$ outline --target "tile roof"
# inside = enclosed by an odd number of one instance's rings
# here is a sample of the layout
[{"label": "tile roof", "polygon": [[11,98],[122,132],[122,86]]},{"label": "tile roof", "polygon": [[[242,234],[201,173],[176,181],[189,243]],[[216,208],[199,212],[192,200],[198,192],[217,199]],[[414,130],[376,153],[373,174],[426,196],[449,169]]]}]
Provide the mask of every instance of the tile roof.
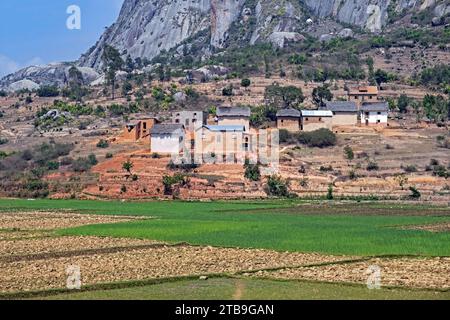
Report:
[{"label": "tile roof", "polygon": [[361,111],[366,112],[371,112],[369,111],[378,112],[385,112],[389,111],[389,106],[388,102],[379,102],[375,103],[363,103],[361,107]]},{"label": "tile roof", "polygon": [[157,124],[153,126],[151,132],[152,135],[159,134],[174,134],[180,132],[184,132],[184,126],[180,124]]},{"label": "tile roof", "polygon": [[357,112],[358,108],[355,102],[345,101],[334,101],[332,102],[327,102],[326,105],[326,109],[335,112]]},{"label": "tile roof", "polygon": [[217,110],[217,116],[220,117],[233,116],[246,117],[250,117],[251,113],[251,111],[249,107],[219,107]]},{"label": "tile roof", "polygon": [[361,86],[356,88],[352,88],[349,90],[349,94],[354,95],[365,95],[370,94],[374,95],[378,94],[378,87],[374,86]]},{"label": "tile roof", "polygon": [[276,116],[279,117],[290,117],[299,118],[301,117],[301,113],[299,110],[291,108],[287,108],[289,109],[282,109],[277,112]]}]

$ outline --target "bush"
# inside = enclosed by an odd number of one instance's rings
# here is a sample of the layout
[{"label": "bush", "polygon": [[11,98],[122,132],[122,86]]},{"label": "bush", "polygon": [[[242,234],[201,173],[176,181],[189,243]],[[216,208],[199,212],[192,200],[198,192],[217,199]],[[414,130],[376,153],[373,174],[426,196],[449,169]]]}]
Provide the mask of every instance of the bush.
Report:
[{"label": "bush", "polygon": [[329,166],[321,166],[320,169],[321,172],[329,172],[333,171],[333,168],[330,164]]},{"label": "bush", "polygon": [[90,154],[87,159],[88,160],[90,165],[93,166],[97,165],[98,163],[98,161],[95,154]]},{"label": "bush", "polygon": [[96,146],[99,148],[108,148],[109,146],[109,142],[107,140],[101,139],[97,144]]},{"label": "bush", "polygon": [[333,186],[334,185],[330,184],[327,191],[327,200],[332,200],[334,199],[333,190]]},{"label": "bush", "polygon": [[354,154],[353,150],[350,146],[346,146],[344,149],[344,152],[346,159],[351,160],[355,159],[354,158]]},{"label": "bush", "polygon": [[370,161],[368,164],[366,169],[368,170],[366,171],[375,171],[379,170],[379,167],[377,163],[373,161]]},{"label": "bush", "polygon": [[8,143],[10,141],[6,138],[0,138],[0,145],[3,145]]},{"label": "bush", "polygon": [[228,86],[222,89],[222,95],[225,96],[230,97],[228,96],[233,96],[233,86],[231,85]]},{"label": "bush", "polygon": [[245,78],[241,80],[241,86],[245,88],[248,88],[251,84],[251,80],[247,78]]},{"label": "bush", "polygon": [[47,164],[47,169],[50,170],[58,170],[60,165],[59,162],[55,161],[49,161]]},{"label": "bush", "polygon": [[72,166],[71,166],[73,171],[78,172],[85,172],[89,170],[92,166],[90,162],[87,158],[86,158],[81,157],[72,162]]},{"label": "bush", "polygon": [[281,197],[289,197],[288,182],[283,179],[279,176],[273,175],[268,178],[267,187],[267,193],[272,196]]},{"label": "bush", "polygon": [[167,175],[163,176],[164,194],[167,195],[172,195],[173,193],[173,186],[177,184],[185,184],[187,183],[186,178],[184,175],[180,174],[174,174],[176,175],[172,176]]},{"label": "bush", "polygon": [[37,90],[37,95],[40,97],[56,97],[59,95],[59,91],[57,87],[55,86],[43,86]]},{"label": "bush", "polygon": [[111,153],[106,153],[105,157],[106,159],[110,159],[113,158],[113,154]]},{"label": "bush", "polygon": [[416,187],[410,186],[412,187],[409,187],[410,192],[411,190],[411,194],[408,196],[412,199],[419,199],[421,197],[421,193],[418,191]]},{"label": "bush", "polygon": [[317,147],[322,148],[336,145],[337,141],[336,135],[328,129],[323,128],[312,132],[302,132],[296,135],[297,139],[299,143],[304,144],[310,147]]},{"label": "bush", "polygon": [[244,173],[245,178],[251,181],[260,181],[261,177],[260,168],[258,164],[246,164],[245,167],[245,175]]},{"label": "bush", "polygon": [[404,166],[403,170],[408,173],[418,172],[417,171],[417,167],[414,165],[409,165],[405,167]]}]

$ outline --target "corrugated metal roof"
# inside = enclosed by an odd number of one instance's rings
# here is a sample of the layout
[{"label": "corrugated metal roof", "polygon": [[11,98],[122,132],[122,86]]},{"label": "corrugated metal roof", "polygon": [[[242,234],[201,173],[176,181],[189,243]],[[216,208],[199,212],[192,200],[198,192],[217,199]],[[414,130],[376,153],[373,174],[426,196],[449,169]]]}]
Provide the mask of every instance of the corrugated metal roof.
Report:
[{"label": "corrugated metal roof", "polygon": [[328,110],[303,110],[301,111],[302,117],[332,117],[333,115],[332,111]]},{"label": "corrugated metal roof", "polygon": [[184,130],[184,126],[180,124],[157,124],[153,126],[151,132],[152,135],[161,134],[167,134],[182,133]]},{"label": "corrugated metal roof", "polygon": [[229,132],[244,132],[245,130],[245,126],[239,125],[209,125],[203,127],[213,132],[224,132],[222,131]]},{"label": "corrugated metal roof", "polygon": [[300,118],[301,116],[301,115],[300,111],[292,108],[287,108],[289,109],[283,109],[278,111],[276,115],[278,117],[289,117]]},{"label": "corrugated metal roof", "polygon": [[370,111],[377,112],[385,112],[389,111],[389,106],[388,102],[379,102],[375,103],[363,103],[361,107],[361,110],[364,112],[372,112]]},{"label": "corrugated metal roof", "polygon": [[326,105],[326,109],[335,112],[354,112],[356,113],[358,109],[356,104],[355,102],[345,101],[334,101],[332,102],[327,102]]},{"label": "corrugated metal roof", "polygon": [[231,116],[250,117],[251,113],[251,111],[249,107],[219,107],[217,110],[217,115],[218,117]]}]

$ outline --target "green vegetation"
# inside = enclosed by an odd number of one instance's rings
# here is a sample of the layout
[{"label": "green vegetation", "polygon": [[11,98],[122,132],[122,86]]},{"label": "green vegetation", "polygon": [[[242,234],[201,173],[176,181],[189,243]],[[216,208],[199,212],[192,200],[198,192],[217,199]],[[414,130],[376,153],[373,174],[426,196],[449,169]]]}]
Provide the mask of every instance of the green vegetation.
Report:
[{"label": "green vegetation", "polygon": [[268,177],[267,186],[267,194],[272,196],[279,197],[287,197],[290,195],[289,190],[289,183],[280,176],[273,175],[273,176]]},{"label": "green vegetation", "polygon": [[267,105],[275,106],[277,109],[286,108],[299,108],[301,103],[303,102],[305,98],[301,89],[294,86],[281,86],[276,83],[276,84],[265,87],[265,93],[264,97]]},{"label": "green vegetation", "polygon": [[370,290],[363,286],[303,281],[284,281],[257,279],[225,278],[213,278],[206,281],[190,279],[157,283],[134,282],[128,285],[124,284],[118,288],[80,292],[66,293],[44,297],[44,299],[59,300],[184,300],[232,300],[236,298],[236,291],[241,293],[240,300],[323,300],[344,300],[348,299],[355,300],[363,299],[368,300],[403,300],[414,299],[446,300],[450,299],[450,293],[446,292],[426,290],[412,290],[392,288],[383,288],[379,290]]},{"label": "green vegetation", "polygon": [[111,85],[111,94],[113,101],[115,97],[116,76],[116,72],[122,69],[124,62],[121,57],[120,53],[113,47],[109,45],[106,45],[103,51],[102,58],[103,66],[103,70],[105,74],[107,84]]},{"label": "green vegetation", "polygon": [[300,132],[297,136],[297,140],[301,143],[306,145],[310,147],[316,147],[321,148],[333,146],[337,143],[337,138],[335,134],[328,129],[323,128],[318,130],[310,132]]},{"label": "green vegetation", "polygon": [[106,140],[103,139],[99,140],[99,141],[96,146],[98,147],[96,148],[108,148],[109,146],[109,142]]},{"label": "green vegetation", "polygon": [[172,242],[180,242],[185,241],[191,244],[247,248],[263,248],[284,251],[317,252],[332,254],[371,255],[385,255],[389,254],[408,255],[450,256],[450,232],[434,233],[421,230],[406,229],[402,226],[450,222],[449,207],[440,208],[421,205],[371,203],[367,202],[329,205],[305,204],[298,200],[243,202],[136,202],[124,203],[116,201],[84,201],[68,200],[64,201],[46,200],[29,201],[23,200],[0,200],[0,211],[29,210],[58,210],[62,209],[94,214],[148,216],[153,219],[114,224],[86,226],[59,231],[62,235],[89,235],[151,239]]},{"label": "green vegetation", "polygon": [[244,177],[249,180],[252,181],[260,181],[261,177],[260,167],[259,164],[250,164],[248,159],[247,158],[244,166],[245,170]]},{"label": "green vegetation", "polygon": [[59,89],[55,86],[41,86],[36,92],[36,94],[40,97],[56,97],[60,94]]}]

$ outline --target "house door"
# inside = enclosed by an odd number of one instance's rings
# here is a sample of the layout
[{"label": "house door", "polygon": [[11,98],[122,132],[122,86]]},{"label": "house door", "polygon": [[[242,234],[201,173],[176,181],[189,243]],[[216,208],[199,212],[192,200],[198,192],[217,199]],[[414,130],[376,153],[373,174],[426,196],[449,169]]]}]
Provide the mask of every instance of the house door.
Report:
[{"label": "house door", "polygon": [[367,127],[369,124],[369,119],[366,119],[365,124]]}]

